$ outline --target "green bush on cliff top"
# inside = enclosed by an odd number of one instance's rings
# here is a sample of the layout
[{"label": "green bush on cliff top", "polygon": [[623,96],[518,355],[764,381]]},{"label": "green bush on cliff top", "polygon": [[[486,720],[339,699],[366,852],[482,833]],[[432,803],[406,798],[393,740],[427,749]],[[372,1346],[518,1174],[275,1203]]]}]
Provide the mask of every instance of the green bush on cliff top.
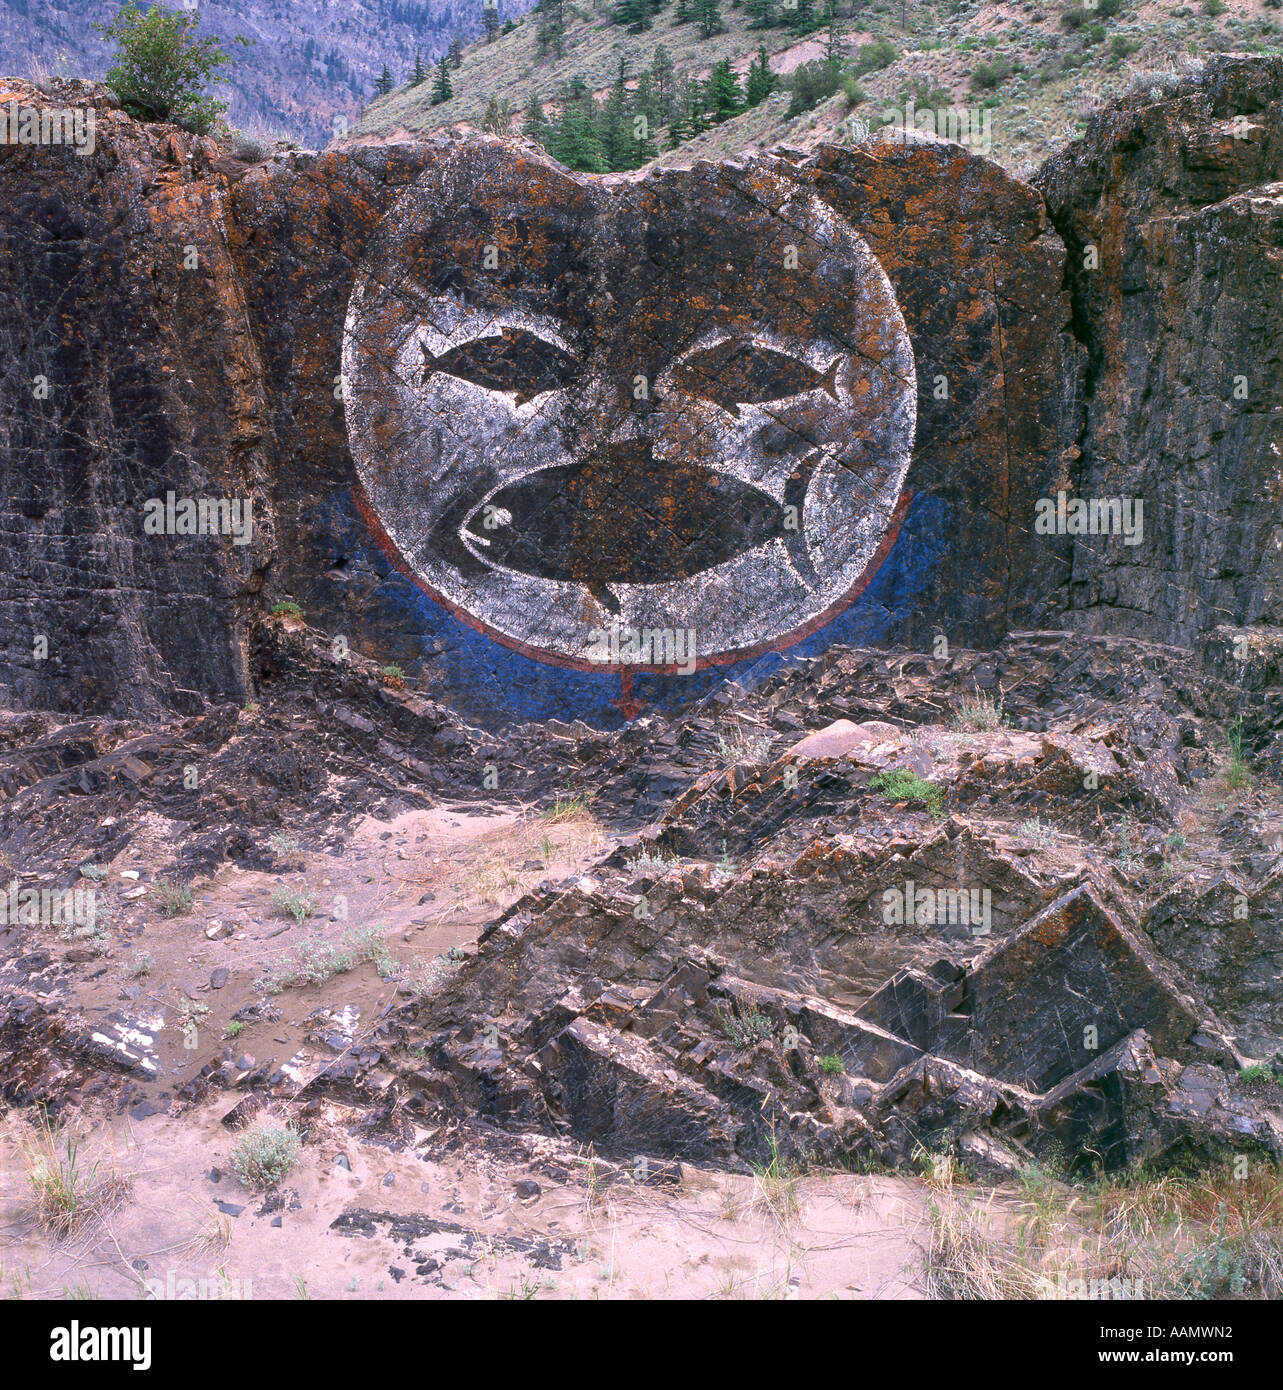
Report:
[{"label": "green bush on cliff top", "polygon": [[[114,63],[106,72],[106,81],[127,113],[141,120],[172,121],[196,133],[206,134],[226,107],[203,92],[215,70],[233,61],[216,36],[197,37],[200,17],[192,12],[167,12],[154,5],[144,12],[134,0],[129,0],[110,24],[93,24],[104,37],[119,44]],[[250,41],[240,36],[231,42],[248,46]]]}]

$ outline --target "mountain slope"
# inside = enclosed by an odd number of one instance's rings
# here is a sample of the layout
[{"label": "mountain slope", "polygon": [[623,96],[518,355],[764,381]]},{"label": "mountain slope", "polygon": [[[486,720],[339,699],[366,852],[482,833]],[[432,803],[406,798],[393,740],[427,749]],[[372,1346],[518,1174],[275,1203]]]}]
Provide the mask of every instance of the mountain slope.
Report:
[{"label": "mountain slope", "polygon": [[[970,0],[892,4],[839,0],[837,49],[861,99],[853,101],[841,92],[790,118],[788,92],[777,94],[661,156],[661,163],[738,153],[784,143],[805,148],[858,135],[861,125],[877,129],[911,97],[916,109],[954,105],[989,113],[992,157],[1026,173],[1084,129],[1088,115],[1106,100],[1154,73],[1160,86],[1191,60],[1216,52],[1283,53],[1283,27],[1271,0],[1206,0],[1200,9],[1172,1],[1096,0],[1087,8],[1067,0],[1003,0],[982,6]],[[728,59],[742,79],[759,45],[766,45],[772,70],[785,86],[799,65],[824,59],[827,29],[802,37],[778,27],[756,29],[746,8],[721,5],[725,31],[703,39],[695,22],[677,23],[678,3],[664,3],[650,30],[634,35],[612,20],[614,5],[603,0],[567,5],[563,56],[539,51],[533,14],[491,44],[470,44],[452,77],[453,99],[433,105],[430,84],[401,88],[371,104],[352,132],[356,140],[412,136],[443,129],[482,125],[491,100],[510,103],[514,133],[532,92],[555,114],[567,85],[579,78],[599,99],[605,97],[623,59],[631,82],[651,64],[657,43],[667,49],[678,75],[706,81],[718,61]],[[893,44],[897,55],[889,65],[862,71],[861,50],[877,39]]]},{"label": "mountain slope", "polygon": [[[353,123],[375,90],[374,85],[385,63],[399,81],[411,71],[417,49],[428,59],[445,51],[455,30],[470,38],[481,32],[481,0],[253,0],[221,0],[200,4],[201,32],[229,38],[240,34],[255,41],[252,49],[237,48],[221,99],[229,102],[227,120],[235,127],[252,131],[278,131],[310,145],[324,145],[334,134],[336,117]],[[91,26],[111,19],[122,6],[115,0],[0,0],[0,72],[37,80],[48,74],[100,79],[109,63],[111,50]],[[502,0],[503,15],[520,15],[531,0]],[[178,0],[162,7],[177,10]]]}]

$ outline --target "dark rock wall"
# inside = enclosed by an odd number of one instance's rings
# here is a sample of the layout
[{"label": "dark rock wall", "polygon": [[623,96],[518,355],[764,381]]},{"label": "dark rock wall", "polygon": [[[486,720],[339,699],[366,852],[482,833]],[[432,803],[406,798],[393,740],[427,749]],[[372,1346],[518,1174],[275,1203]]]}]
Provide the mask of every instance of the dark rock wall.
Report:
[{"label": "dark rock wall", "polygon": [[[360,500],[340,382],[345,313],[375,234],[400,194],[445,156],[445,146],[392,147],[294,155],[251,168],[221,156],[213,142],[127,119],[97,98],[97,147],[90,156],[51,146],[0,146],[0,314],[7,346],[0,372],[0,521],[7,555],[0,604],[0,698],[19,707],[146,714],[253,695],[249,637],[255,619],[282,598],[297,599],[313,625],[412,675],[483,723],[556,715],[618,725],[627,707],[619,672],[560,668],[500,642],[417,586]],[[799,186],[818,195],[878,259],[904,318],[917,374],[917,431],[900,507],[862,586],[786,649],[811,655],[833,642],[989,645],[1009,630],[1073,623],[1189,644],[1213,627],[1278,621],[1283,475],[1271,404],[1278,390],[1277,326],[1261,287],[1279,276],[1278,201],[1266,186],[1280,165],[1279,63],[1218,61],[1203,87],[1168,102],[1108,113],[1041,177],[1045,198],[955,146],[831,148],[806,161],[753,161],[665,176],[665,217],[685,213],[692,234],[719,205],[700,189]],[[1144,542],[1036,534],[1032,508],[1061,487],[1085,496],[1127,495],[1145,501]],[[144,504],[173,490],[178,497],[242,498],[253,506],[253,540],[144,534]],[[784,657],[768,649],[685,676],[638,673],[634,698],[643,703],[701,694],[729,676],[757,678]],[[590,181],[596,203],[642,206],[628,181]],[[1085,245],[1100,246],[1100,270],[1081,269]],[[49,101],[19,83],[4,99]],[[1247,400],[1229,399],[1237,373],[1248,376]],[[84,89],[57,96],[62,105],[90,99]],[[767,199],[766,217],[791,215]]]},{"label": "dark rock wall", "polygon": [[[1217,624],[1278,626],[1283,613],[1283,432],[1279,426],[1283,201],[1276,183],[1283,174],[1283,61],[1218,57],[1209,62],[1200,81],[1097,116],[1082,140],[1045,165],[1036,181],[1066,246],[1076,329],[1088,348],[1082,457],[1072,479],[1079,495],[1144,498],[1144,538],[1135,548],[1086,536],[1073,549],[1066,622],[1087,630],[1129,633],[1194,647]],[[1235,398],[1238,376],[1247,395]]]}]

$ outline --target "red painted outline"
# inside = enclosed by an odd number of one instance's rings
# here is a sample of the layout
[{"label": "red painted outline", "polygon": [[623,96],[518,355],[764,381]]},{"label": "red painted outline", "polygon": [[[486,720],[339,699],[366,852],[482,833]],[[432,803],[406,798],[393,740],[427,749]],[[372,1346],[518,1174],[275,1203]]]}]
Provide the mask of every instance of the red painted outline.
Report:
[{"label": "red painted outline", "polygon": [[[352,499],[384,556],[407,579],[464,624],[493,641],[540,663],[602,674],[642,673],[673,676],[674,667],[625,663],[599,663],[566,656],[538,648],[493,629],[431,587],[412,571],[377,517],[359,481],[351,488]],[[829,623],[857,599],[885,561],[898,537],[914,493],[906,488],[893,509],[885,535],[871,559],[847,593],[828,608],[797,629],[757,645],[697,659],[695,670],[733,663],[791,647]]]}]

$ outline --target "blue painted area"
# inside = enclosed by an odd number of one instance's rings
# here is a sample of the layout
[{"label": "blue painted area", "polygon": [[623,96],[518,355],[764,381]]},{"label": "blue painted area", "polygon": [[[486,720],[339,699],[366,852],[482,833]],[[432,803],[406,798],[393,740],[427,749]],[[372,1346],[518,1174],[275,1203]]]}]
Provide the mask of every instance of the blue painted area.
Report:
[{"label": "blue painted area", "polygon": [[[346,491],[331,498],[313,519],[317,541],[345,559],[347,580],[314,577],[297,597],[310,614],[352,613],[352,622],[341,626],[356,635],[352,645],[402,665],[409,675],[431,679],[434,690],[449,689],[452,702],[469,721],[492,728],[526,720],[579,719],[602,729],[619,728],[625,720],[611,702],[620,698],[620,676],[613,673],[594,674],[536,662],[478,633],[437,604],[395,569],[377,546]],[[874,645],[890,639],[897,625],[908,617],[946,551],[948,506],[939,498],[921,494],[912,501],[894,549],[858,599],[832,622],[787,650],[729,665],[702,670],[687,677],[637,674],[634,693],[648,704],[663,707],[703,696],[729,679],[750,687],[792,659],[817,655],[833,644]]]}]

